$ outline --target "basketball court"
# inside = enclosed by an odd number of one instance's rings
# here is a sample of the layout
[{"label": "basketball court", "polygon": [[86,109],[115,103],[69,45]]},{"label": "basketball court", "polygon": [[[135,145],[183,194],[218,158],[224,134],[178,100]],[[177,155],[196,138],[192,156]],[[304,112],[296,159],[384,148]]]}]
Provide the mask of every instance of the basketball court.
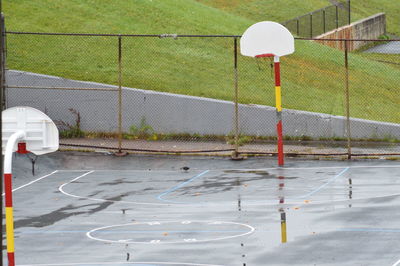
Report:
[{"label": "basketball court", "polygon": [[32,177],[30,160],[24,155],[17,155],[14,164],[15,257],[17,265],[375,265],[397,265],[400,258],[398,244],[400,212],[400,163],[381,160],[344,162],[322,161],[287,160],[285,167],[277,167],[275,158],[253,158],[241,161],[232,161],[226,158],[210,157],[179,157],[132,155],[121,158],[101,153],[83,153],[59,152],[39,157],[36,166],[36,175]]},{"label": "basketball court", "polygon": [[[275,22],[259,22],[250,27],[241,38],[241,53],[248,57],[274,57],[278,161],[274,158],[253,158],[236,162],[223,157],[186,157],[133,155],[117,157],[107,153],[83,153],[61,152],[46,154],[58,150],[58,131],[51,119],[39,111],[24,107],[11,108],[3,112],[7,136],[3,140],[5,148],[5,190],[7,241],[9,264],[21,266],[82,265],[195,265],[199,266],[224,265],[400,265],[400,258],[398,244],[400,229],[400,162],[380,160],[368,161],[328,161],[284,159],[282,120],[282,107],[279,58],[294,52],[294,39],[288,30]],[[31,160],[25,155],[12,155],[14,151],[25,153],[29,150],[41,156],[37,163],[36,175],[32,177]]]}]

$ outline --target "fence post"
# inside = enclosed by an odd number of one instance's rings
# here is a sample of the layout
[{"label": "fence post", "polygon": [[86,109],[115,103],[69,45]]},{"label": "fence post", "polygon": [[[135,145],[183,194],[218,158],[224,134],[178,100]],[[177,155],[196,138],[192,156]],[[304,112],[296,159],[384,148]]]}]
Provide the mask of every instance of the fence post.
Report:
[{"label": "fence post", "polygon": [[345,53],[344,51],[345,59],[345,85],[346,105],[346,121],[347,141],[347,147],[348,159],[351,159],[351,142],[350,113],[350,102],[349,81],[349,76],[348,55],[348,41],[344,39],[344,43]]},{"label": "fence post", "polygon": [[296,22],[297,32],[297,36],[301,36],[299,34],[299,19],[297,19]]},{"label": "fence post", "polygon": [[351,24],[351,2],[352,1],[348,0],[348,24]]},{"label": "fence post", "polygon": [[127,154],[122,152],[122,36],[118,36],[118,151],[115,155],[122,156],[126,155]]},{"label": "fence post", "polygon": [[234,128],[235,134],[234,138],[235,146],[235,150],[233,154],[232,155],[232,159],[242,159],[239,155],[239,120],[238,99],[238,72],[237,61],[238,57],[237,44],[237,37],[235,37],[234,40],[234,87],[235,91],[234,108],[235,112],[234,123]]},{"label": "fence post", "polygon": [[310,17],[310,38],[314,37],[313,36],[313,16],[311,12]]},{"label": "fence post", "polygon": [[324,8],[323,13],[323,33],[327,32],[326,31],[326,12]]}]

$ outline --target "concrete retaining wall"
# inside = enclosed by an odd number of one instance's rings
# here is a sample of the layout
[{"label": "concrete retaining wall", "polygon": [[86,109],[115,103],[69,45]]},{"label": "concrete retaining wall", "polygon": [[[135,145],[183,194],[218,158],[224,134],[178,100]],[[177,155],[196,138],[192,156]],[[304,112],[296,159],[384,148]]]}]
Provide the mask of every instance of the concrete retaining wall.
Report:
[{"label": "concrete retaining wall", "polygon": [[[131,125],[139,126],[142,119],[158,133],[179,133],[224,135],[231,134],[234,129],[234,106],[233,102],[204,98],[128,88],[123,88],[123,130],[128,132]],[[74,124],[74,116],[68,109],[72,108],[81,114],[81,128],[86,131],[107,132],[116,132],[118,128],[118,91],[51,90],[45,89],[25,89],[9,88],[6,95],[8,107],[24,105],[34,107],[47,113],[52,119]],[[283,114],[284,132],[285,136],[308,136],[316,138],[346,137],[345,117],[318,113],[284,109]],[[242,134],[262,136],[275,136],[276,113],[274,107],[257,105],[249,105],[241,104],[239,108],[240,120],[239,126]],[[75,81],[56,77],[17,71],[7,71],[7,86],[64,87],[85,88],[89,87],[102,88],[117,88],[113,86],[90,82]],[[400,138],[400,124],[387,123],[358,119],[351,119],[352,138],[382,138],[391,137]]]},{"label": "concrete retaining wall", "polygon": [[[339,28],[316,37],[318,39],[376,39],[380,36],[386,34],[386,18],[384,13],[380,13],[358,21],[346,26]],[[371,42],[359,41],[352,41],[348,43],[348,50],[351,51],[356,50],[361,48]],[[316,41],[319,43],[342,50],[346,49],[344,48],[344,42],[332,41]]]}]

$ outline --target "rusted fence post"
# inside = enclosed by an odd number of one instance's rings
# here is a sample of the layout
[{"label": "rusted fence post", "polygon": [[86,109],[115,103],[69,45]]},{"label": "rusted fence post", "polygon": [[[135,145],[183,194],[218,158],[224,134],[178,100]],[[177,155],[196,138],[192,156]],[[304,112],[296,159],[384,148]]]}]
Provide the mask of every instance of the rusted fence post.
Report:
[{"label": "rusted fence post", "polygon": [[348,24],[351,24],[351,1],[349,0],[347,1],[348,7]]},{"label": "rusted fence post", "polygon": [[237,65],[238,58],[237,43],[237,39],[235,36],[234,41],[234,88],[235,92],[234,103],[234,132],[235,136],[234,137],[234,141],[235,149],[233,154],[232,155],[232,159],[237,160],[237,159],[241,159],[243,158],[239,156],[239,120],[238,95],[238,63]]},{"label": "rusted fence post", "polygon": [[115,154],[118,156],[123,156],[127,154],[123,152],[122,151],[122,36],[118,36],[118,152]]},{"label": "rusted fence post", "polygon": [[347,142],[347,150],[348,156],[347,154],[348,159],[351,159],[351,138],[350,117],[350,102],[349,81],[349,75],[348,54],[348,41],[344,39],[344,47],[345,67],[345,86],[346,106],[346,122]]}]

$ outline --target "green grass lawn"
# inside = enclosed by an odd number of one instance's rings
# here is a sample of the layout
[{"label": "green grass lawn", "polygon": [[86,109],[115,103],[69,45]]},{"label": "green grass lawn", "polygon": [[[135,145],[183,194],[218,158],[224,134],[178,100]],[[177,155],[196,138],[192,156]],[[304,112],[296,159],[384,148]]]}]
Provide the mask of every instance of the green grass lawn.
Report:
[{"label": "green grass lawn", "polygon": [[238,16],[247,18],[256,21],[261,21],[265,20],[281,22],[288,20],[313,11],[329,5],[328,0],[281,0],[277,1],[265,0],[245,0],[247,1],[239,0],[195,0],[204,4],[230,13]]},{"label": "green grass lawn", "polygon": [[[333,4],[329,0],[282,0],[278,1],[264,0],[248,0],[244,1],[238,0],[197,0],[197,1],[209,6],[243,17],[256,21],[267,20],[282,22],[302,15]],[[387,25],[387,29],[388,33],[400,35],[400,29],[398,25],[400,24],[400,16],[397,15],[400,13],[400,3],[396,0],[351,0],[351,18],[352,22],[375,14],[381,12],[386,13]]]},{"label": "green grass lawn", "polygon": [[398,1],[388,0],[381,0],[355,1],[351,1],[352,5],[352,20],[355,21],[372,15],[377,13],[382,12],[386,14],[387,32],[396,35],[400,35],[400,27],[399,29],[400,19],[399,15],[400,11],[400,5]]},{"label": "green grass lawn", "polygon": [[[140,0],[107,2],[102,0],[39,0],[35,1],[19,0],[6,0],[4,4],[8,31],[73,32],[156,34],[166,33],[191,34],[239,34],[259,19],[231,11],[234,6],[244,8],[241,1],[232,1],[232,6],[216,9],[215,4],[221,4],[225,1],[165,0]],[[123,86],[228,100],[233,100],[233,38],[186,38],[170,39],[148,38],[128,38],[123,38]],[[8,68],[65,77],[74,79],[116,84],[118,79],[117,64],[118,37],[98,37],[30,36],[9,34],[8,39]],[[296,41],[296,53],[282,59],[282,74],[283,106],[287,108],[319,112],[338,115],[344,115],[344,70],[343,52],[308,41]],[[400,95],[397,88],[400,83],[400,69],[395,65],[375,61],[367,56],[354,53],[350,58],[351,115],[360,118],[400,123]],[[248,104],[274,105],[274,85],[269,61],[261,60],[239,56],[239,74],[240,102]],[[325,5],[327,1],[301,1],[300,12],[308,12],[311,7]],[[249,1],[249,6],[259,3],[269,1]],[[292,7],[287,15],[295,13]]]}]

